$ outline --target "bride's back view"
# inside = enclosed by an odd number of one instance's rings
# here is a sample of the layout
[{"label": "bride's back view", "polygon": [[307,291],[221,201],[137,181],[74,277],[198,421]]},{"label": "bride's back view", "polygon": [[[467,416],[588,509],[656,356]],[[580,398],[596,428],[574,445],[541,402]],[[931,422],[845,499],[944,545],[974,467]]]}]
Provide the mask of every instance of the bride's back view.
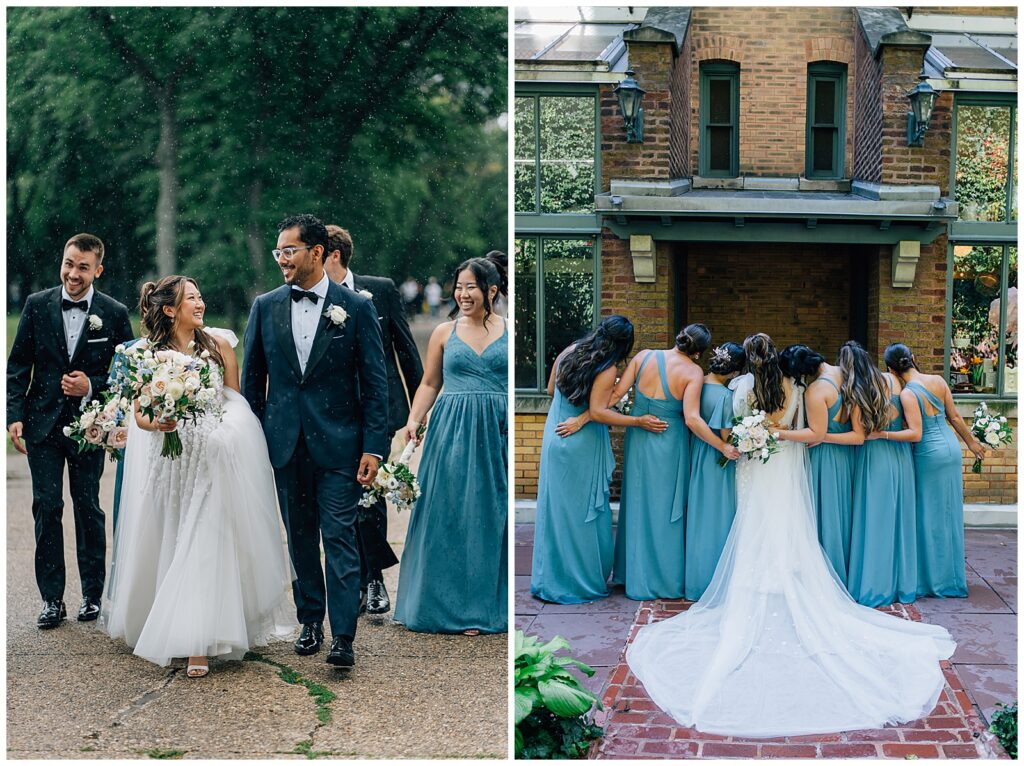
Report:
[{"label": "bride's back view", "polygon": [[[703,597],[685,613],[642,629],[626,654],[630,667],[655,702],[682,724],[712,733],[762,737],[819,733],[868,728],[922,717],[933,709],[945,683],[938,661],[949,657],[956,646],[944,628],[899,619],[856,604],[836,578],[818,542],[808,479],[806,445],[780,440],[778,450],[766,463],[742,458],[737,468],[737,514],[713,578]],[[773,343],[767,335],[757,333],[744,342],[750,372],[736,381],[733,399],[736,415],[746,416],[755,408],[768,412],[768,420],[783,429],[802,426],[801,393],[793,381],[783,379]]]}]

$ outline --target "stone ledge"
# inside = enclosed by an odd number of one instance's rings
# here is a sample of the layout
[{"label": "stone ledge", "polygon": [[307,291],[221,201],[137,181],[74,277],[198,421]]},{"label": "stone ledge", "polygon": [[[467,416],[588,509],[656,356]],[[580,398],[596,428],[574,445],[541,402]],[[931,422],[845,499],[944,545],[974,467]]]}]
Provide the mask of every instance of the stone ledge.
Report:
[{"label": "stone ledge", "polygon": [[854,180],[851,185],[851,192],[855,195],[876,201],[899,200],[939,200],[941,196],[940,188],[936,185],[900,185]]},{"label": "stone ledge", "polygon": [[610,194],[618,196],[637,196],[670,197],[679,196],[690,191],[691,187],[690,179],[673,179],[666,182],[656,181],[634,181],[619,179],[610,181]]}]

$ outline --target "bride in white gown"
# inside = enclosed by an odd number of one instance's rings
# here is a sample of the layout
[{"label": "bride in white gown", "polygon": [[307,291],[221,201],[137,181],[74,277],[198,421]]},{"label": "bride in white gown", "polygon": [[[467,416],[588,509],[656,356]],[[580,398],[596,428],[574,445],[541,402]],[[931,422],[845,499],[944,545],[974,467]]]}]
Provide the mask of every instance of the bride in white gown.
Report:
[{"label": "bride in white gown", "polygon": [[[760,737],[823,733],[870,728],[917,719],[933,711],[945,683],[939,661],[950,657],[956,645],[943,627],[912,622],[858,605],[839,583],[817,540],[805,444],[780,440],[780,450],[765,463],[741,458],[737,470],[737,513],[713,579],[703,597],[686,612],[641,629],[627,653],[627,662],[654,701],[682,725],[715,734]],[[783,428],[802,428],[803,420],[800,389],[779,371],[774,347],[768,335],[756,334],[744,342],[750,373],[738,379],[734,394],[734,412],[746,416],[754,406],[769,411],[769,419]]]},{"label": "bride in white gown", "polygon": [[106,631],[114,638],[123,638],[135,654],[165,667],[175,657],[189,658],[187,675],[194,678],[208,673],[207,656],[240,659],[250,647],[292,634],[294,626],[288,595],[291,577],[281,538],[273,475],[260,423],[238,391],[238,367],[232,349],[238,339],[227,330],[203,330],[202,319],[205,307],[194,280],[176,275],[142,287],[142,323],[150,338],[140,342],[185,351],[194,340],[196,353],[205,347],[225,363],[215,374],[224,417],[209,416],[177,425],[184,451],[174,461],[160,456],[164,428],[139,415],[130,419],[119,516],[101,619]]}]

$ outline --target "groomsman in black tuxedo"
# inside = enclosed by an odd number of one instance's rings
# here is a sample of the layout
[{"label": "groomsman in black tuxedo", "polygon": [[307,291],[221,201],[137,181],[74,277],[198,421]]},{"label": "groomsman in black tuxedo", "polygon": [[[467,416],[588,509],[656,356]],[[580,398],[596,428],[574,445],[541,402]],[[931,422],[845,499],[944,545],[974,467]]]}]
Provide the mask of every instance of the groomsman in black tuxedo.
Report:
[{"label": "groomsman in black tuxedo", "polygon": [[70,238],[65,245],[60,270],[61,286],[34,293],[26,300],[8,361],[7,382],[7,429],[15,449],[28,456],[32,484],[36,547],[34,572],[44,604],[36,624],[41,628],[55,628],[66,618],[63,530],[63,472],[67,463],[75,523],[77,556],[83,596],[77,620],[94,621],[99,615],[105,575],[105,541],[104,514],[97,499],[105,452],[96,450],[79,453],[77,444],[62,432],[76,417],[82,403],[102,394],[107,386],[107,373],[117,345],[133,337],[127,307],[94,289],[93,283],[103,272],[104,245],[98,237],[83,233]]},{"label": "groomsman in black tuxedo", "polygon": [[[407,423],[410,403],[423,376],[423,369],[419,353],[409,327],[401,298],[393,281],[388,278],[356,274],[348,268],[354,250],[350,232],[336,225],[328,225],[328,255],[324,268],[331,280],[371,299],[377,311],[382,332],[388,388],[388,424],[389,444],[398,430]],[[397,564],[398,560],[387,541],[387,505],[382,498],[361,517],[358,527],[358,541],[361,558],[361,589],[366,603],[365,610],[372,614],[386,613],[392,608],[383,580],[383,570]]]}]

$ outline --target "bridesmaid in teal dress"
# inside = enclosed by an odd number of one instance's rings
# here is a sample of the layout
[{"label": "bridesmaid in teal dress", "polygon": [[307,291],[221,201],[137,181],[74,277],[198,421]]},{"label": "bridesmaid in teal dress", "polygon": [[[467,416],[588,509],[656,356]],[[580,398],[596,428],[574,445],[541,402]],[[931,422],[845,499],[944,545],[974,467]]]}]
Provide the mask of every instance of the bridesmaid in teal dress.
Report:
[{"label": "bridesmaid in teal dress", "polygon": [[685,554],[684,521],[689,483],[690,433],[686,426],[692,423],[722,448],[728,447],[700,418],[700,392],[703,385],[703,372],[697,361],[710,342],[711,334],[703,324],[690,324],[678,333],[674,347],[667,350],[642,350],[628,365],[612,396],[613,400],[635,385],[633,414],[651,413],[668,423],[667,434],[658,434],[630,428],[625,439],[622,493],[616,535],[613,583],[624,585],[627,597],[637,600],[683,597],[684,588]]},{"label": "bridesmaid in teal dress", "polygon": [[804,401],[808,426],[803,429],[779,433],[780,439],[809,443],[811,494],[817,516],[819,542],[839,580],[846,586],[850,550],[854,461],[854,447],[864,442],[864,432],[859,423],[860,416],[852,402],[843,403],[849,382],[840,367],[826,363],[823,356],[806,346],[798,344],[786,348],[780,355],[780,364],[785,374],[804,386],[805,377],[813,379],[805,388]]},{"label": "bridesmaid in teal dress", "polygon": [[893,344],[886,349],[884,358],[888,367],[914,396],[914,400],[902,399],[907,417],[916,409],[920,414],[922,425],[921,440],[914,446],[914,465],[916,477],[917,545],[917,596],[964,597],[968,595],[966,580],[964,546],[962,454],[954,429],[976,457],[983,458],[985,451],[957,411],[948,385],[941,376],[921,374],[909,348],[902,344]]},{"label": "bridesmaid in teal dress", "polygon": [[[697,601],[710,583],[733,522],[736,510],[735,463],[732,459],[723,467],[718,462],[725,452],[694,434],[690,438],[691,452],[685,535],[685,560],[684,593],[686,600]],[[730,341],[714,350],[709,362],[709,373],[705,376],[700,398],[700,417],[726,443],[732,428],[733,409],[732,393],[726,384],[743,370],[746,359],[742,346]]]},{"label": "bridesmaid in teal dress", "polygon": [[413,631],[436,633],[499,633],[507,631],[507,539],[508,323],[491,310],[496,297],[507,293],[503,263],[476,257],[460,265],[455,278],[453,320],[437,326],[429,341],[424,378],[417,390],[403,434],[412,440],[433,405],[418,473],[422,493],[410,517],[400,569],[395,619]]},{"label": "bridesmaid in teal dress", "polygon": [[[607,580],[612,566],[613,548],[609,487],[614,465],[607,424],[591,420],[590,411],[599,400],[604,405],[609,401],[619,362],[627,356],[634,342],[633,327],[627,318],[617,315],[605,318],[595,330],[568,347],[555,359],[547,388],[552,397],[542,443],[531,577],[531,593],[542,600],[565,604],[590,602],[608,596]],[[633,425],[660,431],[667,425],[650,414],[638,417],[620,416]]]},{"label": "bridesmaid in teal dress", "polygon": [[[887,402],[885,428],[870,431],[862,447],[858,447],[854,481],[852,542],[848,588],[851,596],[865,606],[878,607],[896,602],[909,603],[915,601],[917,589],[916,499],[913,458],[911,444],[920,440],[922,431],[920,415],[912,392],[905,390],[893,374],[881,374],[883,385],[876,400]],[[875,366],[864,350],[858,364]],[[905,409],[902,401],[909,399],[911,406]],[[872,374],[866,384],[875,379]]]}]

